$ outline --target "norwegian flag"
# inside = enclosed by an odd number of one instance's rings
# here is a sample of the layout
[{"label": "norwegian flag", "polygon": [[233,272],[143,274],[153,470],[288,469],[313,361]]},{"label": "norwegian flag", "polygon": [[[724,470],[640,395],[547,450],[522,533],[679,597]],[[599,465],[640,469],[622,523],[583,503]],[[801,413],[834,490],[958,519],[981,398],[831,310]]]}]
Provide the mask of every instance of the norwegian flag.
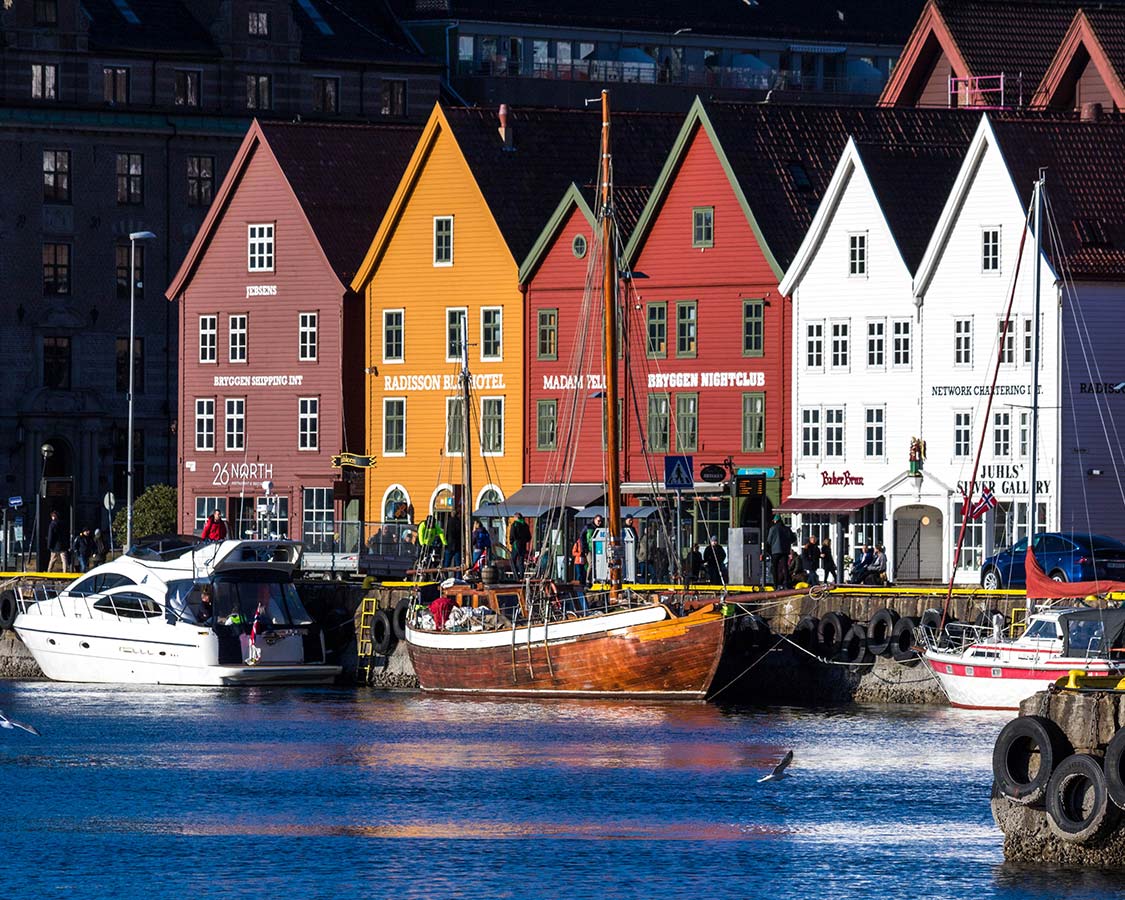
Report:
[{"label": "norwegian flag", "polygon": [[997,501],[990,487],[986,486],[982,490],[982,494],[979,500],[974,504],[970,510],[970,518],[977,519],[988,510],[997,506]]}]

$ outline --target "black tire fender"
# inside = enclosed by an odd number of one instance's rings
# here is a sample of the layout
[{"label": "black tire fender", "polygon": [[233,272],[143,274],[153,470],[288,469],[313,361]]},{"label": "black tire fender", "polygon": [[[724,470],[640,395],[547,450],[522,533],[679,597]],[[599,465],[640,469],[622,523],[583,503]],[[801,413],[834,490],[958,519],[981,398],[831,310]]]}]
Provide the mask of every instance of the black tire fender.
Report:
[{"label": "black tire fender", "polygon": [[973,625],[977,627],[983,627],[992,628],[993,617],[1000,614],[999,610],[994,608],[980,611],[973,620]]},{"label": "black tire fender", "polygon": [[380,655],[388,655],[393,648],[396,642],[391,614],[386,609],[379,609],[375,613],[370,624],[370,635],[373,652]]},{"label": "black tire fender", "polygon": [[1120,810],[1110,799],[1104,772],[1097,758],[1087,754],[1075,754],[1067,757],[1058,764],[1048,782],[1046,790],[1046,805],[1048,825],[1052,833],[1065,842],[1084,845],[1096,840],[1116,824],[1120,817]]},{"label": "black tire fender", "polygon": [[394,638],[399,641],[405,640],[407,619],[411,603],[411,597],[402,597],[395,606],[391,615]]},{"label": "black tire fender", "polygon": [[918,618],[913,616],[902,616],[892,630],[890,647],[891,657],[897,662],[904,665],[916,665],[919,661],[919,657],[915,649],[915,630],[919,622]]},{"label": "black tire fender", "polygon": [[941,610],[932,608],[924,611],[920,619],[919,623],[921,627],[930,629],[937,636],[943,624],[942,620],[943,616]]},{"label": "black tire fender", "polygon": [[1103,763],[1103,767],[1110,799],[1120,808],[1125,809],[1125,728],[1117,730],[1107,745]]},{"label": "black tire fender", "polygon": [[11,628],[17,615],[18,609],[15,593],[11,590],[7,590],[0,593],[0,631]]},{"label": "black tire fender", "polygon": [[871,653],[868,644],[866,627],[860,623],[853,623],[843,637],[840,651],[837,658],[841,661],[858,666],[868,664],[873,661],[874,657]]},{"label": "black tire fender", "polygon": [[819,618],[812,616],[805,616],[800,619],[791,636],[792,641],[804,649],[814,654],[818,652],[819,646],[818,642]]},{"label": "black tire fender", "polygon": [[852,625],[852,620],[845,614],[841,612],[830,612],[821,618],[818,626],[817,635],[818,642],[824,657],[831,659],[836,658],[840,652],[845,638]]},{"label": "black tire fender", "polygon": [[1008,722],[1000,732],[993,749],[993,776],[1003,796],[1019,804],[1035,806],[1041,805],[1048,793],[1048,783],[1059,764],[1072,753],[1071,745],[1057,723],[1042,716],[1020,716]]},{"label": "black tire fender", "polygon": [[900,618],[897,612],[889,608],[883,608],[876,612],[869,622],[866,631],[868,648],[873,655],[887,657],[891,656],[892,652],[891,639],[894,628]]},{"label": "black tire fender", "polygon": [[763,646],[769,642],[771,635],[771,630],[769,625],[764,618],[757,614],[751,614],[747,620],[748,633],[753,646],[758,647]]}]

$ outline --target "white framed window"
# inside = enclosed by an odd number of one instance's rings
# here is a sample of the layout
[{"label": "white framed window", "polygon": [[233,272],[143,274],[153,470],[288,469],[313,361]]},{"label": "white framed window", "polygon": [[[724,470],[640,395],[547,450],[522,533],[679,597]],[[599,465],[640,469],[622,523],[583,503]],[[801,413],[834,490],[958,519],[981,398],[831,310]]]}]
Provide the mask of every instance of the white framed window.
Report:
[{"label": "white framed window", "polygon": [[981,271],[986,274],[999,274],[1001,270],[1001,226],[989,226],[981,229],[982,240]]},{"label": "white framed window", "polygon": [[481,397],[481,453],[485,456],[502,456],[504,451],[504,397]]},{"label": "white framed window", "polygon": [[1030,412],[1025,410],[1019,412],[1018,437],[1018,455],[1022,458],[1027,458],[1030,452],[1031,434],[1031,416]]},{"label": "white framed window", "polygon": [[402,397],[384,398],[383,405],[383,451],[385,456],[404,456],[406,451],[406,398]]},{"label": "white framed window", "polygon": [[248,361],[248,315],[243,314],[229,316],[229,362],[234,363],[244,363]]},{"label": "white framed window", "polygon": [[467,308],[446,308],[446,362],[460,362],[462,357],[463,349],[467,336]]},{"label": "white framed window", "polygon": [[[963,533],[962,548],[960,560],[960,566],[964,569],[979,569],[983,558],[983,545],[985,518],[964,518],[964,508],[962,503],[954,503],[954,510],[952,540],[955,545],[959,535]],[[962,524],[964,520],[964,527],[962,533]]]},{"label": "white framed window", "polygon": [[329,488],[304,488],[302,492],[302,541],[307,549],[314,552],[329,552],[333,551],[335,527],[333,490]]},{"label": "white framed window", "polygon": [[225,450],[230,451],[245,450],[245,398],[227,398],[225,402]]},{"label": "white framed window", "polygon": [[866,277],[868,273],[867,254],[867,232],[853,233],[848,235],[849,257],[849,276],[856,277]]},{"label": "white framed window", "polygon": [[274,236],[275,226],[271,223],[265,224],[254,224],[248,225],[248,272],[274,272]]},{"label": "white framed window", "polygon": [[298,399],[298,450],[305,451],[315,451],[319,449],[319,397],[304,397]]},{"label": "white framed window", "polygon": [[438,267],[448,267],[453,265],[453,216],[434,216],[433,221],[433,266]]},{"label": "white framed window", "polygon": [[850,362],[850,321],[832,321],[831,326],[831,368],[836,369],[848,369]]},{"label": "white framed window", "polygon": [[885,407],[879,406],[877,407],[866,407],[864,411],[865,427],[865,457],[869,459],[881,459],[885,457]]},{"label": "white framed window", "polygon": [[912,364],[912,322],[908,319],[892,320],[892,365],[897,368],[909,368]]},{"label": "white framed window", "polygon": [[867,368],[881,369],[885,368],[885,360],[886,322],[881,319],[867,321]]},{"label": "white framed window", "polygon": [[390,363],[400,363],[404,361],[404,309],[388,309],[383,312],[383,361]]},{"label": "white framed window", "polygon": [[971,367],[973,360],[973,318],[962,318],[954,320],[954,365],[961,367]]},{"label": "white framed window", "polygon": [[825,408],[824,413],[824,452],[826,458],[843,459],[845,452],[845,411],[843,407],[836,408]]},{"label": "white framed window", "polygon": [[820,426],[821,420],[820,416],[821,412],[819,408],[806,408],[801,410],[801,451],[803,457],[812,458],[819,458],[821,454],[821,433]]},{"label": "white framed window", "polygon": [[[1023,350],[1023,362],[1025,365],[1032,366],[1034,362],[1035,324],[1033,317],[1027,317],[1023,319],[1023,336],[1022,340]],[[1040,368],[1043,364],[1042,343],[1042,331],[1040,331],[1040,348],[1039,358]]]},{"label": "white framed window", "polygon": [[806,368],[820,370],[824,369],[824,323],[820,321],[806,322]]},{"label": "white framed window", "polygon": [[972,441],[972,414],[968,411],[954,411],[954,450],[953,454],[955,458],[967,458],[971,455]]},{"label": "white framed window", "polygon": [[217,363],[217,315],[201,315],[199,319],[199,363]]},{"label": "white framed window", "polygon": [[1005,331],[1005,321],[1002,319],[998,321],[997,333],[999,361],[1003,365],[1014,365],[1016,360],[1015,339],[1017,321],[1010,321]]},{"label": "white framed window", "polygon": [[463,397],[446,397],[446,456],[463,456],[464,436],[464,411]]},{"label": "white framed window", "polygon": [[481,307],[481,361],[498,361],[503,360],[502,307]]},{"label": "white framed window", "polygon": [[993,455],[997,458],[1008,458],[1011,454],[1011,411],[999,411],[994,413],[993,420]]},{"label": "white framed window", "polygon": [[211,398],[197,398],[195,404],[195,450],[200,451],[213,451],[215,447],[215,400]]},{"label": "white framed window", "polygon": [[226,497],[195,497],[195,517],[193,533],[197,534],[201,533],[206,521],[216,509],[226,519],[227,501]]},{"label": "white framed window", "polygon": [[299,318],[298,360],[303,361],[316,361],[318,357],[318,312],[300,312]]}]

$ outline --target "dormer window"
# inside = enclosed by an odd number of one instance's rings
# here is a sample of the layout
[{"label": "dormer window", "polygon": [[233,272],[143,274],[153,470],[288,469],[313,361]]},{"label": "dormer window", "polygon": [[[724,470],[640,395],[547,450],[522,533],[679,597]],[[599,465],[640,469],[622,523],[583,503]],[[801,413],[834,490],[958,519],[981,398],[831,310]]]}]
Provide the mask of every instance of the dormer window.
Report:
[{"label": "dormer window", "polygon": [[265,11],[250,11],[248,21],[248,31],[251,36],[264,38],[269,37],[270,29],[269,13]]},{"label": "dormer window", "polygon": [[714,207],[693,208],[693,227],[692,248],[708,248],[713,247],[714,243],[713,225],[714,213]]}]

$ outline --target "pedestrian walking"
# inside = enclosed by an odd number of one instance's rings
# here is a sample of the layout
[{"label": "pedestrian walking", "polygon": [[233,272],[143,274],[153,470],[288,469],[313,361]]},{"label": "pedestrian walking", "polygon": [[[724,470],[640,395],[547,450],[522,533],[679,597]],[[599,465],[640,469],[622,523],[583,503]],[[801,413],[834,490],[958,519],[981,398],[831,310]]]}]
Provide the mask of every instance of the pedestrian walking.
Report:
[{"label": "pedestrian walking", "polygon": [[69,566],[68,553],[70,544],[67,530],[60,520],[57,512],[53,509],[50,514],[47,536],[47,548],[49,552],[48,572],[58,571],[69,572]]},{"label": "pedestrian walking", "polygon": [[797,537],[779,515],[774,515],[772,524],[767,534],[767,545],[769,550],[775,588],[781,589],[791,587],[793,583],[790,579],[790,570],[789,561],[790,551]]}]

